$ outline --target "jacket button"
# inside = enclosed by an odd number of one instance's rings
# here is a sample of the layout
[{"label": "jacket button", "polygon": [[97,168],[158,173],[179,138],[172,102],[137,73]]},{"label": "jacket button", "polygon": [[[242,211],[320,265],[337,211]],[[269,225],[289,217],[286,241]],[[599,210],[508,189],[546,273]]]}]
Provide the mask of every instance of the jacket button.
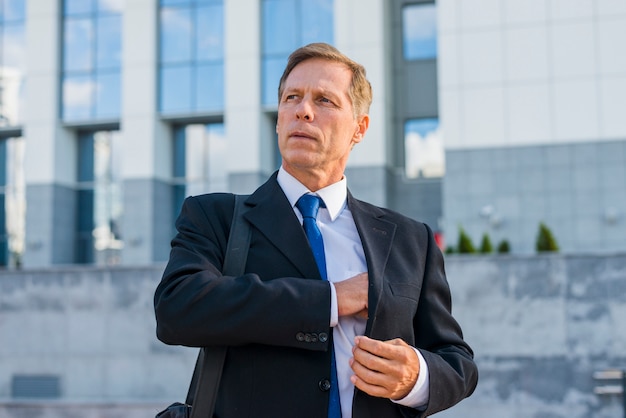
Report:
[{"label": "jacket button", "polygon": [[319,333],[318,337],[320,342],[326,342],[328,339],[328,334],[323,332],[321,333]]},{"label": "jacket button", "polygon": [[321,391],[326,392],[330,390],[331,386],[331,384],[329,380],[327,379],[321,379],[318,384]]},{"label": "jacket button", "polygon": [[312,333],[311,336],[311,342],[315,343],[316,342],[318,341],[318,334],[314,333]]},{"label": "jacket button", "polygon": [[296,334],[296,340],[300,342],[301,342],[305,341],[305,337],[304,333],[300,332]]}]

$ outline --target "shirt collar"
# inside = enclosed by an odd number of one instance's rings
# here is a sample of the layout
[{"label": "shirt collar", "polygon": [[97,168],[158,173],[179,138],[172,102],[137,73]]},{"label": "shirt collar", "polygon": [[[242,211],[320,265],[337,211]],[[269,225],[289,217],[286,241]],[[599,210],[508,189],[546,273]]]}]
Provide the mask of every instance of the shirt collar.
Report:
[{"label": "shirt collar", "polygon": [[339,181],[323,188],[315,192],[309,190],[293,176],[284,170],[281,165],[277,176],[277,180],[293,208],[301,196],[308,193],[314,194],[318,196],[323,200],[332,221],[336,219],[344,208],[346,204],[347,196],[347,180],[345,176]]}]

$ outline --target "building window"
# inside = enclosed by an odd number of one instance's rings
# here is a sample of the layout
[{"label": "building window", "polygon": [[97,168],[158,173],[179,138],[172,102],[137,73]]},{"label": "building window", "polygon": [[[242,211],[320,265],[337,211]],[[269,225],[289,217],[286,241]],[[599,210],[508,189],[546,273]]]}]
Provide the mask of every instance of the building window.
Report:
[{"label": "building window", "polygon": [[14,126],[21,123],[21,114],[23,99],[23,93],[25,53],[25,22],[26,0],[5,0],[0,2],[0,127]]},{"label": "building window", "polygon": [[173,115],[195,113],[222,112],[224,107],[224,16],[222,0],[161,0],[160,17],[160,83],[159,111],[165,115]]},{"label": "building window", "polygon": [[227,144],[224,132],[224,125],[220,123],[214,124],[193,124],[176,127],[174,135],[173,172],[174,198],[174,214],[178,214],[184,198],[191,195],[196,195],[210,192],[227,191],[228,187],[227,168]]},{"label": "building window", "polygon": [[24,141],[22,137],[0,139],[0,266],[20,267],[24,249],[25,235],[25,209],[26,211],[24,168]]},{"label": "building window", "polygon": [[333,0],[263,0],[262,7],[262,105],[277,106],[277,94],[279,81],[290,53],[297,48],[312,42],[324,42],[332,44],[334,40]]},{"label": "building window", "polygon": [[65,0],[63,11],[63,34],[62,91],[62,117],[65,122],[112,120],[119,118],[121,105],[121,88],[120,84],[121,62],[121,39],[123,0]]},{"label": "building window", "polygon": [[123,241],[120,227],[123,206],[121,164],[120,131],[99,131],[79,134],[77,182],[78,195],[77,202],[77,231],[76,262],[103,265],[119,264]]},{"label": "building window", "polygon": [[405,165],[406,175],[408,178],[429,177],[442,177],[445,172],[445,155],[443,143],[439,125],[439,120],[435,118],[427,119],[413,119],[406,122],[404,127],[405,149]]},{"label": "building window", "polygon": [[405,60],[415,60],[434,59],[437,55],[437,21],[436,8],[435,4],[423,3],[406,5],[402,10],[402,25],[403,53]]}]

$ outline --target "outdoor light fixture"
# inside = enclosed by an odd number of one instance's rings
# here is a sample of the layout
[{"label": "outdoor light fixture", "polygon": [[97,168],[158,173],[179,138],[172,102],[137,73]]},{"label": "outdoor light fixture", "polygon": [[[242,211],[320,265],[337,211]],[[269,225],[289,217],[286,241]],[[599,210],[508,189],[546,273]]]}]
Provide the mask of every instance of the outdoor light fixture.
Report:
[{"label": "outdoor light fixture", "polygon": [[604,215],[604,222],[610,225],[613,225],[619,222],[620,218],[620,214],[617,208],[610,206],[605,210]]}]

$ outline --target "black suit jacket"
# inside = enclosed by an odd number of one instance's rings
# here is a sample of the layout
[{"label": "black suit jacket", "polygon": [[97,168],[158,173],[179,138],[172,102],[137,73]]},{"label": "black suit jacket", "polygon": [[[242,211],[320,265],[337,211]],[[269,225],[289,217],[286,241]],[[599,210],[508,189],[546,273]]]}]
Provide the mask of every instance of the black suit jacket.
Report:
[{"label": "black suit jacket", "polygon": [[[277,182],[276,173],[245,201],[249,208],[244,217],[252,226],[252,237],[244,276],[227,278],[220,273],[228,238],[234,202],[232,194],[209,194],[186,199],[176,224],[178,232],[172,243],[170,258],[162,279],[155,293],[155,307],[158,338],[166,343],[198,347],[216,345],[229,345],[214,416],[225,418],[258,417],[326,417],[328,394],[320,383],[330,375],[330,286],[320,276],[305,234],[285,195]],[[461,329],[451,314],[450,292],[445,276],[442,256],[427,226],[396,213],[355,199],[348,193],[348,202],[364,247],[369,277],[369,308],[366,335],[381,340],[400,338],[421,351],[428,365],[430,376],[430,400],[425,412],[400,406],[387,399],[375,398],[355,389],[352,417],[423,417],[454,405],[473,391],[477,381],[477,370],[470,347],[463,341]]]}]

